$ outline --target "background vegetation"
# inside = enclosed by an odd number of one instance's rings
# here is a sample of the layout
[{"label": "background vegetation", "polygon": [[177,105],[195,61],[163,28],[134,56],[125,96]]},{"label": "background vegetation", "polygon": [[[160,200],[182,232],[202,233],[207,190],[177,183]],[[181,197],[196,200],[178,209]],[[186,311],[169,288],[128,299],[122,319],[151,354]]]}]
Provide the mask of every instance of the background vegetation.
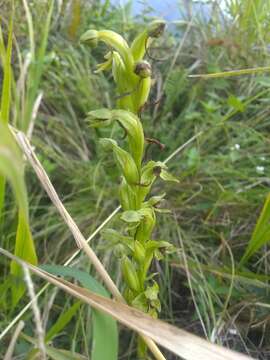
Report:
[{"label": "background vegetation", "polygon": [[[270,152],[269,141],[269,101],[270,79],[267,72],[231,77],[193,78],[188,75],[261,67],[269,65],[269,24],[270,2],[262,0],[227,0],[226,12],[219,7],[218,1],[212,3],[209,20],[189,11],[183,12],[189,2],[179,3],[179,21],[170,24],[165,36],[154,43],[148,55],[154,69],[151,100],[142,115],[146,136],[157,139],[166,146],[163,151],[156,145],[149,146],[146,156],[157,160],[164,160],[193,136],[198,136],[168,163],[171,172],[180,179],[180,184],[166,183],[166,207],[171,210],[171,214],[159,214],[155,238],[171,242],[177,250],[154,265],[161,291],[162,311],[161,318],[220,344],[260,359],[269,358],[269,215]],[[113,161],[100,150],[98,140],[101,134],[98,130],[90,129],[85,119],[87,112],[92,109],[114,106],[115,98],[111,79],[104,74],[95,74],[93,70],[102,57],[102,49],[91,50],[79,44],[79,36],[90,27],[112,29],[131,39],[151,18],[146,14],[133,17],[130,3],[123,8],[112,6],[109,1],[75,1],[44,2],[14,2],[13,41],[11,85],[11,97],[2,94],[1,115],[6,112],[4,103],[10,102],[9,123],[27,132],[43,165],[63,202],[85,236],[89,236],[118,205],[115,197],[118,176]],[[64,264],[75,250],[71,234],[44,192],[30,167],[18,170],[25,175],[28,193],[29,220],[33,241],[39,264]],[[89,357],[92,335],[90,328],[91,309],[74,301],[49,287],[39,300],[47,332],[61,315],[66,319],[49,337],[55,347],[73,351]],[[3,331],[29,299],[15,282],[16,269],[10,272],[10,262],[1,255],[0,330]],[[15,244],[21,233],[11,188],[7,184],[0,226],[1,247],[16,253]],[[1,1],[1,19],[2,35],[0,39],[2,93],[7,82],[8,60],[8,40],[10,36],[11,1]],[[91,243],[111,275],[121,287],[118,264],[105,239],[99,233]],[[119,347],[121,359],[132,359],[134,347],[132,334],[123,329]],[[16,359],[31,357],[31,344],[24,338],[19,338],[15,347]],[[74,268],[94,274],[89,263],[82,254],[76,258]],[[33,321],[31,311],[24,313],[25,333],[33,335]],[[0,357],[4,356],[10,337],[6,335],[0,348]],[[26,228],[23,233],[31,247],[31,235]],[[157,183],[154,193],[162,192],[165,186]],[[0,146],[4,134],[0,127]],[[37,288],[42,286],[42,281],[35,281]],[[25,200],[21,199],[19,215]],[[167,354],[167,359],[174,359],[173,355]],[[32,248],[32,261],[36,257]]]}]

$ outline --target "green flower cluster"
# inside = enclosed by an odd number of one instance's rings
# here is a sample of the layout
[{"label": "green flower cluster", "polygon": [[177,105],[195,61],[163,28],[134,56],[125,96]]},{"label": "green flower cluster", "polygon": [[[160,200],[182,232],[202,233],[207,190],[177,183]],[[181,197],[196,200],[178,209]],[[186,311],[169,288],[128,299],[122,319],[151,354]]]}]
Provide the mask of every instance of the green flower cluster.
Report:
[{"label": "green flower cluster", "polygon": [[96,73],[107,70],[111,70],[117,87],[118,95],[117,108],[128,110],[136,114],[139,112],[146,102],[151,88],[151,67],[149,63],[143,59],[144,56],[153,39],[159,37],[163,32],[165,28],[165,23],[162,19],[151,22],[150,26],[137,36],[132,43],[130,47],[122,36],[115,32],[108,30],[89,30],[82,35],[81,42],[85,43],[92,47],[96,47],[100,41],[105,43],[111,50],[104,55],[105,61],[97,66]]},{"label": "green flower cluster", "polygon": [[163,251],[168,251],[173,248],[168,242],[153,240],[152,234],[156,221],[156,212],[164,211],[157,206],[166,195],[150,196],[151,187],[158,177],[166,181],[179,181],[168,173],[166,165],[162,162],[150,161],[144,165],[143,161],[145,142],[143,127],[137,114],[148,99],[151,83],[151,66],[143,58],[152,38],[160,36],[163,32],[165,25],[164,21],[154,21],[147,29],[137,36],[130,47],[124,39],[117,33],[107,30],[89,30],[82,36],[81,40],[92,46],[96,46],[100,40],[105,42],[112,50],[105,55],[106,62],[98,65],[98,71],[111,69],[119,94],[126,94],[118,100],[118,110],[101,109],[89,112],[87,117],[92,127],[107,127],[117,123],[126,133],[126,144],[125,148],[120,147],[115,139],[107,138],[101,138],[101,144],[104,149],[112,153],[122,178],[119,190],[119,197],[123,212],[120,217],[125,225],[125,235],[113,229],[108,229],[102,233],[109,242],[114,246],[115,252],[120,258],[123,276],[126,286],[124,296],[129,304],[146,312],[156,318],[160,309],[160,302],[158,297],[159,289],[157,282],[153,279],[154,275],[149,272],[152,261],[155,257],[161,259]]}]

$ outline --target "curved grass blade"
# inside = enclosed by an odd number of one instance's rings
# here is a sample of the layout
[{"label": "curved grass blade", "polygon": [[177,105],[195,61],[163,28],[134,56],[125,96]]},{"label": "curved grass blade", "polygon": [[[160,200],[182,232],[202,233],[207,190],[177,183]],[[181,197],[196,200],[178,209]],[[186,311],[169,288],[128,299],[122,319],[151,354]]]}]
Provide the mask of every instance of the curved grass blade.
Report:
[{"label": "curved grass blade", "polygon": [[78,310],[81,304],[81,302],[80,301],[76,301],[72,306],[68,308],[68,310],[61,314],[57,320],[51,327],[47,333],[45,339],[46,342],[50,341],[53,338],[63,330],[66,325],[70,322]]},{"label": "curved grass blade", "polygon": [[[54,346],[45,345],[46,353],[49,357],[49,359],[56,360],[86,360],[88,359],[84,356],[77,353],[62,349],[58,349],[53,347]],[[39,351],[36,349],[32,349],[28,354],[27,359],[37,359],[38,357]],[[23,333],[20,335],[27,341],[33,345],[37,346],[37,340]]]},{"label": "curved grass blade", "polygon": [[[28,213],[24,213],[21,209],[19,209],[18,220],[18,225],[16,234],[15,251],[15,255],[19,257],[32,264],[37,264],[37,257],[33,240],[30,228],[28,221]],[[11,287],[12,293],[12,303],[14,308],[18,302],[21,298],[24,293],[25,288],[23,281],[22,282],[23,274],[21,267],[15,262],[11,262],[11,273],[15,278],[15,284]]]},{"label": "curved grass blade", "polygon": [[259,217],[251,238],[246,249],[244,254],[240,262],[240,266],[243,266],[249,258],[253,255],[264,245],[270,241],[270,228],[269,224],[270,218],[270,194],[269,194],[266,199],[262,210]]}]

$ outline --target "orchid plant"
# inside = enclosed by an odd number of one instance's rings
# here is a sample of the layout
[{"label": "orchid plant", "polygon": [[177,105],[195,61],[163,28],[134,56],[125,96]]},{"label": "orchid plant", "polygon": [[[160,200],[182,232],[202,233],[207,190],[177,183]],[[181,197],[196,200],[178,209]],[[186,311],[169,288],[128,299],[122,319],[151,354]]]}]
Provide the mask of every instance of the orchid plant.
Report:
[{"label": "orchid plant", "polygon": [[[87,116],[91,126],[96,128],[112,126],[116,124],[125,131],[126,139],[126,146],[121,147],[115,139],[103,137],[100,141],[104,149],[113,153],[118,168],[121,175],[121,182],[119,188],[119,197],[122,210],[120,218],[125,225],[125,232],[121,233],[114,229],[108,229],[103,233],[105,237],[116,250],[121,262],[121,267],[125,285],[124,296],[128,304],[140,309],[153,317],[157,317],[161,307],[158,295],[159,291],[159,286],[150,270],[154,258],[161,259],[163,251],[171,251],[173,247],[169,242],[154,240],[152,236],[156,221],[156,212],[166,211],[158,206],[166,194],[151,196],[150,191],[156,179],[160,178],[166,181],[179,181],[169,173],[165,164],[159,161],[149,161],[144,164],[145,139],[144,132],[140,116],[149,96],[151,85],[151,65],[144,58],[153,39],[161,36],[165,28],[165,22],[161,20],[155,20],[147,28],[136,37],[130,46],[120,34],[109,30],[89,30],[81,36],[81,42],[88,44],[92,47],[96,47],[100,41],[104,42],[110,50],[104,55],[105,61],[97,66],[96,73],[111,70],[118,94],[117,99],[117,110],[102,109],[90,111]],[[141,340],[138,347],[138,355],[141,359],[146,357],[146,349]]]}]

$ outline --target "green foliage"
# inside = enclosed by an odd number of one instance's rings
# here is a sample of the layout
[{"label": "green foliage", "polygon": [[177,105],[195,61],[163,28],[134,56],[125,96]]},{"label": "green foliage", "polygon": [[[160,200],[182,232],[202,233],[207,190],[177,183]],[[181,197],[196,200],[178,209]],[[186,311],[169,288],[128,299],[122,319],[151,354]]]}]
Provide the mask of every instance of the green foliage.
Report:
[{"label": "green foliage", "polygon": [[24,111],[20,112],[21,119],[18,119],[18,127],[25,132],[27,132],[31,123],[33,114],[33,110],[40,88],[41,78],[45,69],[45,65],[47,60],[46,51],[51,20],[54,4],[54,0],[49,1],[49,7],[48,11],[42,31],[42,35],[40,43],[36,50],[36,44],[34,30],[34,25],[33,18],[27,4],[26,10],[28,27],[29,31],[30,53],[30,64],[28,74],[26,94],[24,107]]},{"label": "green foliage", "polygon": [[11,67],[12,45],[12,40],[13,30],[12,17],[9,26],[9,30],[7,47],[5,50],[4,40],[3,42],[2,30],[0,26],[0,50],[1,48],[0,54],[3,64],[3,70],[4,76],[1,95],[1,102],[0,121],[6,124],[9,122],[9,117],[11,98],[11,87],[12,71]]},{"label": "green foliage", "polygon": [[48,342],[60,333],[76,314],[82,302],[78,301],[77,301],[65,311],[61,314],[57,320],[46,333],[45,341]]},{"label": "green foliage", "polygon": [[0,130],[1,134],[0,143],[0,159],[1,157],[0,168],[1,174],[5,176],[9,180],[12,185],[13,190],[20,207],[26,219],[29,219],[27,214],[28,210],[28,205],[25,185],[23,179],[23,168],[22,157],[13,137],[7,125],[0,123]]},{"label": "green foliage", "polygon": [[[63,349],[58,349],[52,346],[46,345],[45,343],[46,354],[51,358],[49,359],[58,360],[83,360],[87,359],[83,356],[79,354],[72,351],[68,351]],[[22,337],[28,342],[31,344],[35,345],[35,348],[37,347],[37,340],[23,333],[22,332]],[[38,355],[39,351],[37,349],[32,349],[28,355],[29,360],[30,359],[34,358]]]},{"label": "green foliage", "polygon": [[[13,77],[11,65],[12,49],[13,23],[11,18],[8,35],[8,41],[6,49],[4,43],[1,28],[0,31],[0,53],[3,64],[3,70],[4,76],[2,88],[0,116],[1,149],[0,160],[1,160],[0,167],[0,225],[1,223],[1,215],[4,207],[5,193],[5,177],[11,182],[18,204],[19,209],[18,213],[18,224],[15,243],[15,255],[16,255],[34,264],[37,264],[37,257],[29,225],[28,212],[28,205],[27,194],[24,182],[24,173],[22,156],[16,146],[15,141],[9,130],[8,125],[10,119],[11,95],[11,88]],[[11,267],[11,273],[14,277],[16,283],[11,283],[12,297],[12,304],[15,306],[24,292],[24,286],[21,281],[22,275],[22,271],[16,262],[12,262]]]},{"label": "green foliage", "polygon": [[187,76],[184,70],[179,69],[174,71],[170,73],[166,80],[165,87],[164,91],[166,96],[166,100],[164,106],[164,111],[171,111],[175,105],[179,100],[184,93],[186,89],[187,81]]},{"label": "green foliage", "polygon": [[[111,317],[93,309],[93,323],[92,352],[91,359],[96,360],[104,359],[113,360],[117,360],[118,348],[118,333],[116,321],[111,318]],[[43,265],[41,268],[55,275],[74,278],[82,284],[82,286],[102,296],[109,297],[109,295],[102,285],[98,282],[88,273],[71,268],[58,265]],[[46,338],[52,336],[52,334],[56,334],[56,330],[59,331],[71,320],[74,313],[72,312],[77,310],[79,305],[78,304],[73,306],[71,314],[69,309],[68,313],[63,314],[49,331]],[[106,346],[104,346],[104,339],[106,339]]]}]

